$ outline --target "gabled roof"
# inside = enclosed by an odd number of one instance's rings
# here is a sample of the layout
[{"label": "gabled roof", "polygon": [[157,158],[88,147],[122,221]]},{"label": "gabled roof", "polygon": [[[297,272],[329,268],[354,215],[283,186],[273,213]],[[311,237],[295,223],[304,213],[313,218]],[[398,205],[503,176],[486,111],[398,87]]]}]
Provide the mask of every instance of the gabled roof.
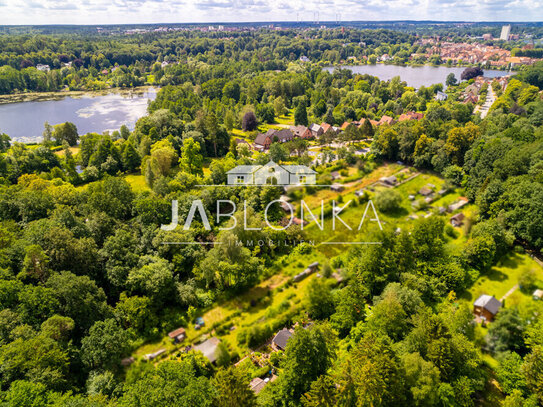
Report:
[{"label": "gabled roof", "polygon": [[282,167],[290,173],[295,174],[308,174],[308,173],[312,174],[316,174],[317,172],[310,168],[306,166],[302,165],[283,165]]},{"label": "gabled roof", "polygon": [[271,129],[267,131],[266,135],[270,136],[272,141],[277,137],[277,139],[281,141],[287,139],[291,139],[293,136],[293,132],[289,129],[283,129],[279,130]]},{"label": "gabled roof", "polygon": [[286,328],[284,328],[278,332],[272,340],[272,344],[273,343],[277,346],[282,349],[286,349],[286,346],[288,341],[293,334]]},{"label": "gabled roof", "polygon": [[322,128],[323,127],[315,123],[314,123],[310,125],[309,128],[311,131],[315,131],[315,132]]},{"label": "gabled roof", "polygon": [[331,126],[333,125],[331,125],[327,123],[323,123],[319,126],[324,130],[322,131],[326,132],[333,127]]},{"label": "gabled roof", "polygon": [[263,166],[259,165],[239,165],[234,168],[228,171],[227,170],[227,174],[245,174],[252,173],[261,168]]},{"label": "gabled roof", "polygon": [[492,296],[487,295],[483,294],[474,302],[474,306],[483,308],[492,314],[495,315],[497,314],[502,305],[502,303]]},{"label": "gabled roof", "polygon": [[258,134],[255,139],[255,144],[264,145],[266,141],[266,140],[269,136],[271,141],[272,137],[267,134]]},{"label": "gabled roof", "polygon": [[384,123],[388,124],[392,124],[394,123],[394,119],[391,117],[387,115],[383,115],[379,121],[378,123],[382,124]]},{"label": "gabled roof", "polygon": [[302,125],[297,125],[299,126],[290,126],[290,129],[295,135],[300,136],[308,130],[308,128]]}]

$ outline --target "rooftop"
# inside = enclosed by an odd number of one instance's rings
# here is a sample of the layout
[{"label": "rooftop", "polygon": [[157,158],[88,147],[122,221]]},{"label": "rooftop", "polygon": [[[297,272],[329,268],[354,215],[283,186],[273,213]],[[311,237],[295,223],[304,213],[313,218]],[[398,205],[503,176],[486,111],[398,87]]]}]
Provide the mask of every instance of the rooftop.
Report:
[{"label": "rooftop", "polygon": [[490,312],[491,314],[496,315],[503,304],[494,297],[489,295],[483,294],[474,302],[474,306],[483,308]]}]

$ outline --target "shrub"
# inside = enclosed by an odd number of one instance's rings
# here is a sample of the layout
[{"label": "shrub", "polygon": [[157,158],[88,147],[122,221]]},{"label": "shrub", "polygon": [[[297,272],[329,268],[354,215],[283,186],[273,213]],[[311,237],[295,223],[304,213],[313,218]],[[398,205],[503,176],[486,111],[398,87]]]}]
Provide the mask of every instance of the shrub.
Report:
[{"label": "shrub", "polygon": [[383,212],[391,212],[399,208],[401,204],[402,198],[399,192],[392,189],[388,189],[378,193],[375,198],[375,203],[378,209]]}]

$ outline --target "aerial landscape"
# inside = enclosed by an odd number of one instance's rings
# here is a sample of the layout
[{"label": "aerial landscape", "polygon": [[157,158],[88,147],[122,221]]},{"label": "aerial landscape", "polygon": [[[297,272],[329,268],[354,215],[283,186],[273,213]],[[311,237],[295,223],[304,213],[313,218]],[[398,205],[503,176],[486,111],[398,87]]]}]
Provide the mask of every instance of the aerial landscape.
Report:
[{"label": "aerial landscape", "polygon": [[419,4],[419,12],[397,0],[367,5],[331,1],[329,13],[312,0],[307,3],[204,1],[191,4],[174,1],[108,2],[96,0],[70,5],[54,0],[0,2],[0,77],[0,407],[340,406],[543,407],[543,26],[543,6],[522,0],[514,6],[492,0],[478,6]]}]

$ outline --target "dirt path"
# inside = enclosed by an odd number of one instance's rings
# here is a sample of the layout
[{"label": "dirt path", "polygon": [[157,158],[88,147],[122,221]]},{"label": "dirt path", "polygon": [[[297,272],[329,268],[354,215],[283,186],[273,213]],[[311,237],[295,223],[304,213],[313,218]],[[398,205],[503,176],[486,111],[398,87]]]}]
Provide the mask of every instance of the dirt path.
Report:
[{"label": "dirt path", "polygon": [[508,297],[516,291],[519,287],[519,285],[517,284],[511,288],[500,300],[500,302],[502,302]]}]

